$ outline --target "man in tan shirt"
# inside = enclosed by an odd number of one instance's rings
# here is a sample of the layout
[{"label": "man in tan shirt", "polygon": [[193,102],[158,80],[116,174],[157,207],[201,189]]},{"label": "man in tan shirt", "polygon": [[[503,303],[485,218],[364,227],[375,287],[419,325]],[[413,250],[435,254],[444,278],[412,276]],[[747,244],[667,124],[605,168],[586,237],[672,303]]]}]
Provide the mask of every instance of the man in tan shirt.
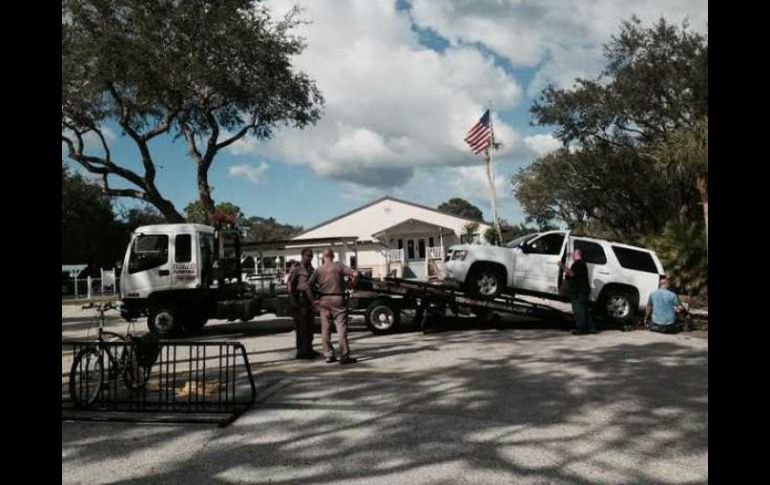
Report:
[{"label": "man in tan shirt", "polygon": [[309,298],[313,298],[312,290],[317,287],[317,293],[319,297],[315,304],[319,307],[322,324],[322,350],[326,357],[326,362],[330,363],[336,361],[333,347],[331,343],[331,320],[333,319],[336,327],[340,354],[340,365],[355,363],[356,359],[350,357],[350,351],[347,338],[347,311],[345,299],[344,276],[352,278],[353,285],[357,277],[356,273],[345,265],[334,262],[334,252],[329,248],[323,252],[324,264],[315,271],[307,282],[307,294]]}]

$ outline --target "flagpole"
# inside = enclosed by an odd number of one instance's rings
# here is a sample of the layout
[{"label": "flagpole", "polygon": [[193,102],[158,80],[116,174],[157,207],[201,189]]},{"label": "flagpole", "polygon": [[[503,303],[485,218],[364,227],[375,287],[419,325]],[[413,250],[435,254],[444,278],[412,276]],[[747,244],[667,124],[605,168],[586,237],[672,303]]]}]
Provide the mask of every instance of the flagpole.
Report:
[{"label": "flagpole", "polygon": [[492,133],[492,137],[490,145],[486,151],[486,163],[487,175],[490,186],[493,217],[493,222],[494,228],[498,236],[498,240],[499,244],[502,244],[502,236],[500,227],[498,222],[498,218],[496,200],[496,193],[493,172],[491,151],[494,147],[494,133],[492,119],[491,102],[490,105],[490,116],[489,120]]}]

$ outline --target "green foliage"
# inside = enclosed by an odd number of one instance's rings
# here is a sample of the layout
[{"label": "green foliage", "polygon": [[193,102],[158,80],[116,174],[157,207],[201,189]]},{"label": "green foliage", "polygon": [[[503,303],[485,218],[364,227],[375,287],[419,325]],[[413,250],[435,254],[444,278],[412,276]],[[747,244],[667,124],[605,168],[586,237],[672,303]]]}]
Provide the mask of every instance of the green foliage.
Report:
[{"label": "green foliage", "polygon": [[[184,210],[186,221],[190,223],[205,224],[212,224],[211,216],[207,215],[200,200],[197,200],[188,204]],[[228,216],[234,220],[237,225],[245,226],[245,217],[240,208],[240,207],[228,202],[223,202],[215,205],[215,213]]]},{"label": "green foliage", "polygon": [[708,264],[705,240],[702,235],[704,229],[702,223],[682,223],[675,218],[667,224],[661,234],[647,237],[643,242],[649,247],[655,250],[659,257],[673,286],[684,294],[696,295],[701,294],[707,289],[708,281]]},{"label": "green foliage", "polygon": [[113,265],[119,254],[113,247],[120,238],[120,226],[114,215],[109,198],[105,196],[97,185],[87,180],[81,174],[73,173],[62,163],[62,264],[86,264],[93,263],[105,266]]},{"label": "green foliage", "polygon": [[251,217],[247,219],[247,233],[246,240],[251,241],[260,241],[283,240],[289,239],[297,235],[303,231],[303,227],[280,223],[273,218]]},{"label": "green foliage", "polygon": [[460,242],[469,244],[474,242],[478,232],[480,224],[477,222],[470,222],[464,225],[463,224],[462,232],[460,238]]},{"label": "green foliage", "polygon": [[635,243],[651,241],[664,252],[672,272],[685,271],[681,277],[685,287],[701,291],[705,286],[706,253],[697,247],[707,245],[703,221],[707,228],[708,137],[708,37],[691,31],[686,23],[678,26],[661,19],[650,27],[644,27],[636,17],[622,24],[620,31],[605,47],[606,66],[599,80],[578,79],[573,87],[564,89],[547,86],[532,106],[533,124],[553,127],[555,136],[563,142],[564,148],[546,155],[512,176],[514,192],[530,221],[543,225],[559,219],[578,232]]},{"label": "green foliage", "polygon": [[[269,138],[277,127],[287,125],[302,128],[315,123],[320,117],[323,99],[313,80],[292,65],[292,61],[304,48],[304,41],[292,32],[299,23],[297,7],[282,19],[273,19],[268,9],[253,0],[191,1],[157,0],[147,2],[130,0],[62,0],[62,140],[66,145],[69,157],[94,174],[123,178],[133,189],[111,189],[104,177],[104,187],[110,195],[138,198],[156,206],[169,221],[178,222],[183,219],[170,202],[161,196],[155,182],[157,173],[150,140],[166,134],[184,138],[197,170],[197,185],[206,212],[212,215],[214,208],[208,185],[208,171],[218,152],[248,134],[260,139]],[[111,138],[105,135],[104,126],[111,121],[117,123],[126,137],[137,146],[143,174],[128,168],[135,161],[112,160],[109,148]],[[85,136],[98,140],[96,150],[84,143]]]},{"label": "green foliage", "polygon": [[480,209],[466,200],[461,198],[452,198],[437,207],[438,209],[458,216],[467,218],[472,220],[483,221],[483,215]]}]

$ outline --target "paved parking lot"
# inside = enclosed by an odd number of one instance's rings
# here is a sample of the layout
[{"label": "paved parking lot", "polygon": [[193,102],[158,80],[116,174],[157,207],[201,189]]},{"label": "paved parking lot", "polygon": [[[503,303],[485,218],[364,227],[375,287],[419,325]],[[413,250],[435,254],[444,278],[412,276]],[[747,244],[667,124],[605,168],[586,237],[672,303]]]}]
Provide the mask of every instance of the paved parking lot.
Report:
[{"label": "paved parking lot", "polygon": [[[153,425],[62,422],[62,483],[379,483],[705,483],[708,477],[708,339],[704,331],[670,336],[641,331],[607,331],[591,336],[575,337],[558,325],[507,317],[498,327],[484,327],[469,319],[456,319],[436,333],[407,332],[375,337],[358,323],[351,333],[351,346],[360,363],[349,367],[293,360],[294,333],[289,319],[266,316],[249,323],[213,323],[198,338],[215,340],[234,339],[245,343],[260,391],[256,405],[229,427],[222,429],[207,425]],[[89,325],[79,308],[62,306],[63,338],[83,337]],[[109,325],[123,331],[126,323],[114,318]]]}]

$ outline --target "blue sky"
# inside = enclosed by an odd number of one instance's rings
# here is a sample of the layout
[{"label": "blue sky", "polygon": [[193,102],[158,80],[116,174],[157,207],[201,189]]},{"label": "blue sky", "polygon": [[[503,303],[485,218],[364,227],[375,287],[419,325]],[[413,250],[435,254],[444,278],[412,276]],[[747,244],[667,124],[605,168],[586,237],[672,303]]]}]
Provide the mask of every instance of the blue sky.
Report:
[{"label": "blue sky", "polygon": [[[209,174],[215,200],[236,203],[249,216],[274,217],[280,221],[308,227],[387,194],[433,207],[452,197],[464,197],[480,207],[488,220],[491,213],[481,158],[471,154],[461,139],[492,101],[497,138],[504,143],[494,163],[500,217],[517,224],[525,218],[510,189],[509,176],[558,145],[546,128],[529,126],[529,109],[538,92],[548,83],[569,87],[576,77],[596,77],[602,66],[601,47],[633,13],[648,23],[663,15],[676,23],[688,17],[692,30],[706,32],[707,1],[619,0],[462,0],[439,2],[424,0],[316,0],[312,1],[270,0],[264,3],[278,15],[297,3],[305,9],[302,17],[311,22],[298,32],[307,39],[308,47],[294,64],[314,78],[327,100],[322,120],[315,127],[301,131],[281,129],[271,141],[246,139],[219,154]],[[182,141],[167,137],[154,140],[152,147],[158,166],[157,186],[180,210],[197,196],[194,165]],[[141,172],[134,146],[113,123],[108,125],[113,160]],[[117,179],[111,179],[112,186],[126,186]],[[118,202],[129,207],[133,202],[124,199]]]}]

